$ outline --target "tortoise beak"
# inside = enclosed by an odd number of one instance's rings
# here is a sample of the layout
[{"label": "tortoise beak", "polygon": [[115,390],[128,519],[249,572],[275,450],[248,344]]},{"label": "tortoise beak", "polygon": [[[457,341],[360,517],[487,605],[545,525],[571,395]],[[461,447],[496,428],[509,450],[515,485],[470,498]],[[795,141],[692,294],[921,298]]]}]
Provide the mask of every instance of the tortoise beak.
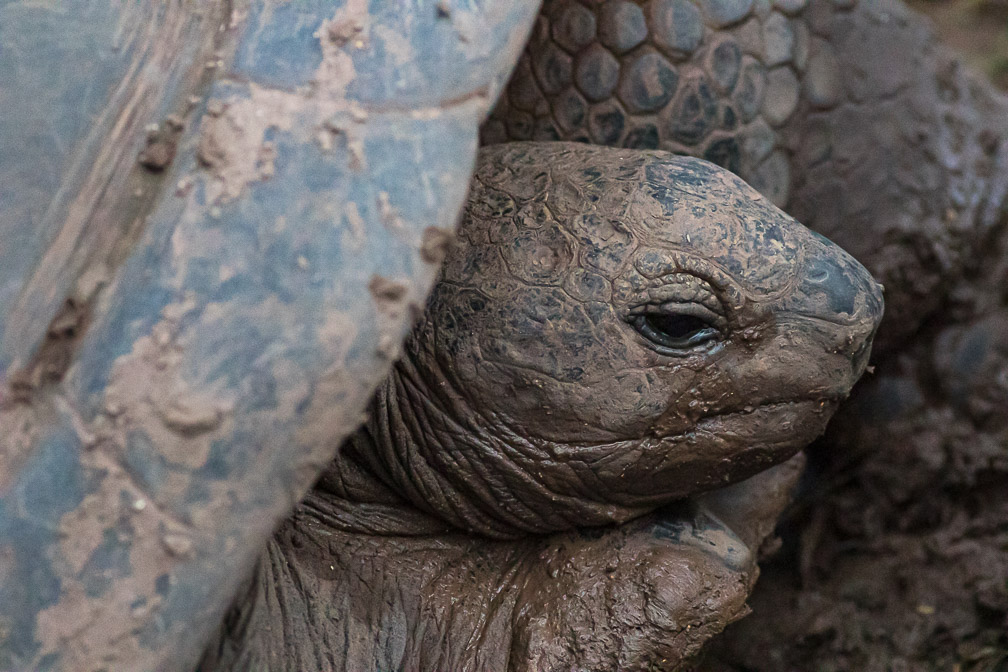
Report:
[{"label": "tortoise beak", "polygon": [[841,248],[819,234],[812,233],[805,247],[805,261],[800,281],[781,307],[787,312],[818,322],[832,332],[831,344],[833,351],[850,357],[855,379],[862,374],[867,364],[873,338],[882,318],[884,307],[882,288],[863,265]]}]

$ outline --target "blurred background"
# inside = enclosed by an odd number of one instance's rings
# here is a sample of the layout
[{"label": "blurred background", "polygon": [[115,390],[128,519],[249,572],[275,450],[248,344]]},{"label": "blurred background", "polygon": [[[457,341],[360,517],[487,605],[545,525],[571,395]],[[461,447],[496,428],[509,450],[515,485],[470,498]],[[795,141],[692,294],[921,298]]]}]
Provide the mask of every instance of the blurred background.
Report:
[{"label": "blurred background", "polygon": [[908,0],[910,6],[930,17],[943,41],[960,52],[974,71],[985,74],[1002,90],[1008,92],[1008,0]]}]

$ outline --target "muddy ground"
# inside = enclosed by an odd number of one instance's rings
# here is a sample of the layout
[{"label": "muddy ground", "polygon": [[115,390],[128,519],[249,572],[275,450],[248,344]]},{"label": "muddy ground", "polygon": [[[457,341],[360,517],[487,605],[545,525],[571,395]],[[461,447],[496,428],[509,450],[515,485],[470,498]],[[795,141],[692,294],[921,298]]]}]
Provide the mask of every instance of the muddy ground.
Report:
[{"label": "muddy ground", "polygon": [[[941,360],[949,346],[934,324],[933,339],[918,339],[918,350],[880,363],[876,377],[856,390],[846,417],[841,412],[827,436],[809,450],[811,466],[802,493],[779,529],[781,544],[766,565],[750,603],[754,613],[728,629],[691,669],[704,672],[889,671],[1008,672],[1008,406],[1003,391],[995,394],[986,415],[931,397],[913,403],[912,378],[941,386]],[[965,62],[1008,91],[1008,0],[918,0],[910,4],[931,17],[943,39],[963,53]],[[982,361],[983,374],[1007,381],[1008,360],[1002,356]],[[1008,322],[1000,322],[985,333],[1008,330]]]}]

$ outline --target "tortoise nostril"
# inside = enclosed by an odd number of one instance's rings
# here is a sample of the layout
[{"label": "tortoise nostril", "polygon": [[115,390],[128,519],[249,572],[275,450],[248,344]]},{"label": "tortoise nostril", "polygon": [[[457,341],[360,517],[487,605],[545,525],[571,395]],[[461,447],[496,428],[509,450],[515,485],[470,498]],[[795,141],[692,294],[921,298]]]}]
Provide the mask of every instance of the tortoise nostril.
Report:
[{"label": "tortoise nostril", "polygon": [[847,352],[865,339],[870,339],[881,318],[883,307],[881,289],[869,272],[855,259],[838,247],[820,236],[813,236],[813,242],[808,247],[805,262],[800,272],[801,278],[792,295],[782,302],[781,307],[798,314],[857,329],[857,333],[852,335],[853,341],[844,348]]},{"label": "tortoise nostril", "polygon": [[821,293],[826,308],[838,316],[842,314],[853,316],[855,311],[859,294],[863,291],[866,272],[860,273],[863,269],[844,263],[847,260],[838,254],[821,254],[809,260],[806,270],[805,282],[812,294]]},{"label": "tortoise nostril", "polygon": [[867,307],[869,313],[868,317],[872,323],[873,331],[877,329],[884,313],[884,308],[883,287],[872,278],[870,278],[869,283]]},{"label": "tortoise nostril", "polygon": [[814,284],[824,284],[829,279],[830,275],[826,269],[820,268],[811,270],[808,276],[808,280]]}]

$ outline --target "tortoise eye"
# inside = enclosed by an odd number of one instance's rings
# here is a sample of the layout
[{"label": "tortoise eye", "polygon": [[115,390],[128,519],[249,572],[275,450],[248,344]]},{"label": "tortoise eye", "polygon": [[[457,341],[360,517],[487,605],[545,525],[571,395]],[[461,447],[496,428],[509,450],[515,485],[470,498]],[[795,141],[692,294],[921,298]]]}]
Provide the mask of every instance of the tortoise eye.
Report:
[{"label": "tortoise eye", "polygon": [[631,321],[632,326],[645,338],[663,350],[683,351],[691,349],[717,339],[721,332],[718,328],[703,318],[686,313],[652,311],[635,315]]}]

